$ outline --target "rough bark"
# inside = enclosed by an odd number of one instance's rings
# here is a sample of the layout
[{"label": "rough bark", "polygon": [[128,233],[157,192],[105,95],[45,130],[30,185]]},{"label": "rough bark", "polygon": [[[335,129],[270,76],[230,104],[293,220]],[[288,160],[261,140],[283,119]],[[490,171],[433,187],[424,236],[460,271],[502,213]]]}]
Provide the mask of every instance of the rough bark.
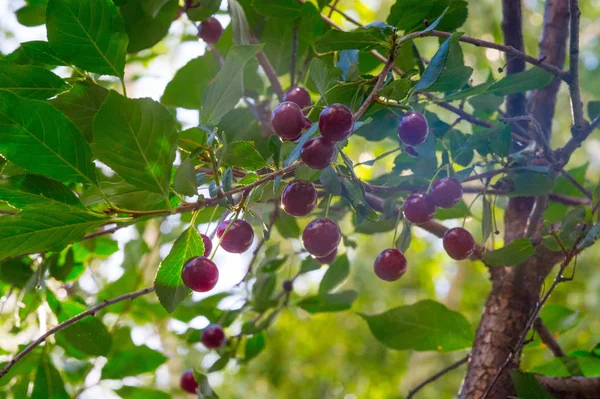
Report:
[{"label": "rough bark", "polygon": [[[514,47],[516,49],[524,52],[524,44],[522,32],[522,23],[521,0],[502,0],[503,10],[503,21],[501,26],[503,33],[505,45]],[[519,116],[525,114],[525,109],[526,101],[524,93],[516,93],[506,97],[506,112],[509,117]],[[525,71],[525,60],[520,58],[511,58],[507,54],[506,66],[505,68],[507,75]]]},{"label": "rough bark", "polygon": [[548,390],[548,392],[558,399],[597,399],[600,395],[600,377],[558,377],[536,376],[538,382]]},{"label": "rough bark", "polygon": [[[481,398],[499,369],[506,360],[517,343],[533,310],[537,304],[542,283],[552,268],[561,258],[560,254],[550,252],[539,247],[534,256],[522,264],[513,268],[497,267],[491,270],[492,289],[489,294],[477,332],[466,376],[459,395],[461,399]],[[568,31],[568,17],[562,11],[567,2],[559,0],[548,0],[545,12],[545,23],[539,49],[550,63],[563,67]],[[534,198],[517,197],[510,200],[504,215],[505,244],[525,235],[528,220],[534,204]],[[533,94],[529,104],[529,109],[542,125],[546,133],[550,135],[559,82]],[[505,44],[515,46],[522,42],[520,1],[503,0],[503,31],[505,35]],[[510,368],[518,367],[520,354],[516,355],[512,363],[498,379],[487,398],[494,399],[503,399],[516,393],[508,372]],[[511,112],[519,112],[520,105],[518,98],[507,103],[507,111],[510,116],[516,116]],[[508,74],[517,70],[507,68]]]}]

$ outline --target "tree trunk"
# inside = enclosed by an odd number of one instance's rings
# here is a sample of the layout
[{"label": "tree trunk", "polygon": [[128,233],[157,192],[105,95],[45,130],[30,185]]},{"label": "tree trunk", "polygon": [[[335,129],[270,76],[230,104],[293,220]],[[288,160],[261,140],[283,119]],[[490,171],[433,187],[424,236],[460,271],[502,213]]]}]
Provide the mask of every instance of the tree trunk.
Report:
[{"label": "tree trunk", "polygon": [[[537,304],[542,283],[552,268],[561,258],[560,254],[551,252],[539,246],[536,253],[524,263],[515,267],[496,267],[491,270],[492,289],[489,294],[476,335],[467,372],[459,397],[476,399],[481,398],[494,377],[513,349],[517,344],[529,318]],[[568,2],[559,0],[549,0],[546,5],[542,38],[540,42],[540,52],[546,61],[563,68],[568,30],[568,13],[563,12]],[[525,235],[528,221],[534,204],[534,198],[517,197],[510,200],[505,213],[505,244]],[[529,103],[529,109],[533,116],[540,122],[548,136],[550,135],[557,93],[560,81],[556,80],[549,86],[532,94]],[[520,0],[503,0],[503,30],[506,44],[522,50],[523,44]],[[487,398],[502,399],[515,394],[509,372],[510,368],[518,367],[520,354],[516,353],[514,360],[498,379]],[[523,98],[511,95],[507,100],[507,116],[517,116],[524,113]],[[507,73],[515,73],[524,69],[513,60],[508,60]]]}]

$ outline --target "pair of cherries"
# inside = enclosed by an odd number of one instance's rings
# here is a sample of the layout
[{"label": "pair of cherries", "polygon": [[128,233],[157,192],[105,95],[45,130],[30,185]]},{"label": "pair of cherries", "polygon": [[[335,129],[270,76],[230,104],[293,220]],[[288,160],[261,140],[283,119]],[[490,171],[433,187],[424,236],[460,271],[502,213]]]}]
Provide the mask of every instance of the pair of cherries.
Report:
[{"label": "pair of cherries", "polygon": [[[202,343],[209,349],[217,349],[223,346],[227,339],[225,334],[221,326],[217,324],[211,324],[204,329],[201,338]],[[185,391],[194,394],[196,394],[198,387],[198,382],[196,381],[192,370],[186,370],[182,375],[180,381],[180,387]]]}]

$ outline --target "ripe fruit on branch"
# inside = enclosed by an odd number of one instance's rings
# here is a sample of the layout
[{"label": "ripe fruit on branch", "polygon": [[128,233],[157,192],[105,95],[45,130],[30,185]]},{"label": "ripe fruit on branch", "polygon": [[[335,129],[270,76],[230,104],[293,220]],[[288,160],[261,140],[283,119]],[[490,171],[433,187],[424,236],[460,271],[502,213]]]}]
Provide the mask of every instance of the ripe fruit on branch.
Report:
[{"label": "ripe fruit on branch", "polygon": [[450,257],[456,260],[462,260],[468,258],[473,252],[475,248],[475,241],[470,232],[465,229],[460,227],[458,227],[447,230],[443,237],[443,244],[444,248]]},{"label": "ripe fruit on branch", "polygon": [[415,193],[408,196],[403,205],[403,212],[406,219],[412,223],[417,224],[421,224],[430,221],[435,215],[435,204],[428,194]]},{"label": "ripe fruit on branch", "polygon": [[208,236],[204,234],[200,234],[201,237],[204,245],[204,252],[203,256],[208,257],[212,251],[212,241]]},{"label": "ripe fruit on branch", "polygon": [[294,180],[285,187],[281,197],[281,203],[284,211],[290,215],[299,217],[308,215],[313,211],[317,204],[318,195],[314,185],[310,182],[298,180]]},{"label": "ripe fruit on branch", "polygon": [[276,134],[284,141],[296,141],[300,136],[302,131],[305,127],[305,118],[299,106],[293,102],[286,101],[279,104],[271,113],[271,123]]},{"label": "ripe fruit on branch", "polygon": [[195,379],[192,370],[187,370],[181,375],[180,385],[182,389],[183,390],[190,393],[195,394],[198,387],[198,384]]},{"label": "ripe fruit on branch", "polygon": [[326,218],[318,218],[309,223],[304,230],[302,235],[302,239],[304,246],[309,253],[316,257],[324,257],[330,254],[337,249],[341,239],[341,232],[339,226],[333,220]]},{"label": "ripe fruit on branch", "polygon": [[198,256],[190,259],[185,263],[182,269],[182,280],[185,285],[192,290],[198,292],[206,292],[211,290],[217,283],[219,276],[219,272],[217,266],[209,259],[203,256]]},{"label": "ripe fruit on branch", "polygon": [[396,281],[405,273],[407,266],[406,258],[399,250],[392,248],[385,250],[379,254],[374,263],[374,270],[376,275],[381,279],[387,281]]},{"label": "ripe fruit on branch", "polygon": [[283,101],[287,101],[292,102],[298,105],[301,110],[302,108],[304,115],[308,114],[309,109],[304,109],[312,105],[312,101],[309,94],[307,90],[301,87],[295,86],[287,90],[283,98]]},{"label": "ripe fruit on branch", "polygon": [[342,104],[332,104],[324,109],[321,113],[319,119],[319,130],[324,138],[330,141],[335,142],[343,140],[351,135],[353,127],[353,115],[351,110],[346,106]]},{"label": "ripe fruit on branch", "polygon": [[211,44],[218,42],[223,32],[223,28],[220,22],[214,17],[211,17],[201,23],[199,32],[197,36],[206,42],[206,43]]},{"label": "ripe fruit on branch", "polygon": [[328,265],[334,263],[337,257],[338,252],[336,248],[333,252],[325,256],[321,257],[314,257],[316,261],[323,265]]},{"label": "ripe fruit on branch", "polygon": [[215,349],[219,348],[225,344],[226,338],[225,334],[221,326],[217,324],[211,324],[205,328],[202,334],[201,339],[204,346],[210,349]]},{"label": "ripe fruit on branch", "polygon": [[451,208],[461,200],[463,195],[462,184],[457,180],[450,177],[445,177],[435,182],[432,186],[432,191],[430,195],[437,207],[444,208]]},{"label": "ripe fruit on branch", "polygon": [[243,253],[250,247],[254,239],[254,233],[250,224],[243,220],[237,219],[232,223],[231,227],[227,230],[231,220],[225,221],[219,224],[217,228],[217,235],[221,240],[221,247],[226,251],[232,253]]},{"label": "ripe fruit on branch", "polygon": [[307,166],[313,169],[323,169],[330,165],[335,155],[335,144],[322,137],[317,137],[306,142],[301,149],[301,158]]},{"label": "ripe fruit on branch", "polygon": [[401,142],[409,146],[416,146],[425,142],[429,132],[428,122],[423,114],[415,112],[408,112],[400,119],[398,129],[398,136]]}]

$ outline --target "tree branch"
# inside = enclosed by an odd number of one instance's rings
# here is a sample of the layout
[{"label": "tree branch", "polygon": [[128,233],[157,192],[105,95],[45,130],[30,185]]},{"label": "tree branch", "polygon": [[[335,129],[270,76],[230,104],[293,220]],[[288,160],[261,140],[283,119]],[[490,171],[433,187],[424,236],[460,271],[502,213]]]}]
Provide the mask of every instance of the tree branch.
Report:
[{"label": "tree branch", "polygon": [[445,374],[459,367],[468,361],[470,355],[467,355],[431,376],[410,390],[405,399],[412,399],[417,392],[430,383],[436,380]]},{"label": "tree branch", "polygon": [[548,347],[555,357],[565,357],[566,355],[559,343],[556,340],[551,332],[546,326],[543,322],[539,317],[535,320],[534,327],[543,343]]},{"label": "tree branch", "polygon": [[576,376],[568,377],[552,377],[537,375],[536,378],[541,385],[547,389],[550,394],[557,398],[564,399],[597,399],[600,391],[600,377],[580,377]]},{"label": "tree branch", "polygon": [[110,300],[106,300],[82,313],[61,323],[48,331],[30,344],[13,358],[0,372],[0,379],[7,374],[12,367],[25,356],[41,344],[49,337],[57,332],[66,328],[89,316],[94,316],[99,311],[113,304],[126,300],[131,300],[155,291],[153,287],[149,287],[144,289],[119,296]]},{"label": "tree branch", "polygon": [[570,32],[569,49],[569,87],[571,102],[571,108],[573,123],[573,135],[577,136],[577,130],[585,127],[587,123],[583,116],[583,105],[581,99],[579,80],[579,42],[580,12],[578,4],[578,0],[569,0]]},{"label": "tree branch", "polygon": [[[524,50],[524,45],[522,27],[522,7],[521,0],[502,0],[503,8],[502,6],[503,16],[501,26],[505,44],[521,52]],[[506,111],[508,117],[516,117],[525,114],[526,104],[525,93],[515,93],[507,96]],[[509,58],[507,55],[506,64],[506,69],[507,75],[523,72],[525,69],[525,60],[521,57]]]}]

